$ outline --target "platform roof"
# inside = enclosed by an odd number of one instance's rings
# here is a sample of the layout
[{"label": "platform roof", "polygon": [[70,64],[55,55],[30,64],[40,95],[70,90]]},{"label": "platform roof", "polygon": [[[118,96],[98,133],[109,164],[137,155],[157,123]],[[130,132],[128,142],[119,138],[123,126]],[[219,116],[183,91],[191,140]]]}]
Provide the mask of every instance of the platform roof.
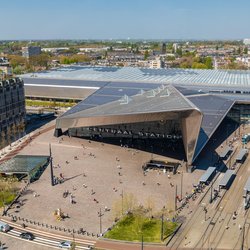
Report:
[{"label": "platform roof", "polygon": [[228,169],[222,178],[219,183],[219,186],[226,187],[229,183],[233,175],[235,175],[235,171],[233,170]]},{"label": "platform roof", "polygon": [[231,150],[232,152],[232,148],[228,146],[226,146],[221,154],[219,154],[220,158],[225,158],[228,154]]},{"label": "platform roof", "polygon": [[215,167],[209,167],[206,171],[201,177],[199,181],[201,183],[206,183],[209,179],[216,169]]},{"label": "platform roof", "polygon": [[250,85],[250,71],[230,70],[213,70],[191,69],[152,69],[146,68],[124,67],[87,66],[72,65],[70,66],[62,67],[57,69],[36,73],[26,74],[22,76],[25,78],[38,78],[63,79],[80,80],[103,81],[122,81],[145,82],[154,82],[163,83],[180,84],[185,83],[203,85],[211,85],[215,86],[220,85],[235,86],[235,85],[244,87]]},{"label": "platform roof", "polygon": [[242,161],[245,156],[248,152],[248,150],[243,148],[244,149],[241,149],[236,158],[237,161]]},{"label": "platform roof", "polygon": [[249,177],[245,185],[244,190],[248,192],[250,192],[250,177]]}]

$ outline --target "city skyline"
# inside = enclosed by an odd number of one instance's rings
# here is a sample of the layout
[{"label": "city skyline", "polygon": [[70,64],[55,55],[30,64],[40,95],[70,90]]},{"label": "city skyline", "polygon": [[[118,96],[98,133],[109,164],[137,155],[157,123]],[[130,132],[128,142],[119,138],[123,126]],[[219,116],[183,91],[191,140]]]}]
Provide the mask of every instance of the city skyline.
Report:
[{"label": "city skyline", "polygon": [[0,40],[50,39],[183,39],[206,40],[226,40],[241,39],[250,37],[250,32],[247,26],[250,20],[248,13],[250,7],[250,3],[246,0],[232,1],[227,1],[223,0],[219,2],[214,0],[203,2],[196,0],[187,1],[181,0],[176,1],[164,0],[138,0],[134,1],[130,0],[120,2],[113,0],[106,1],[102,0],[74,0],[73,3],[67,0],[43,1],[36,1],[26,0],[25,3],[14,0],[10,2],[5,1],[1,5],[0,12],[3,20],[7,20],[6,25],[2,25]]}]

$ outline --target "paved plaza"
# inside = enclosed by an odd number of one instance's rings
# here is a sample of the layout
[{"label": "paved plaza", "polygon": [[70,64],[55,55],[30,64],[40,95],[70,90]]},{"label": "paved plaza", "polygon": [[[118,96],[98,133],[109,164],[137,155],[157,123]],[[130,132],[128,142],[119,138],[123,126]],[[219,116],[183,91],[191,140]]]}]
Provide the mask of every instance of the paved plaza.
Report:
[{"label": "paved plaza", "polygon": [[[102,208],[102,232],[113,224],[114,220],[113,205],[122,199],[122,194],[132,194],[137,199],[139,204],[145,205],[150,201],[154,208],[155,212],[160,211],[164,206],[168,209],[174,209],[175,190],[175,186],[178,185],[178,195],[180,196],[181,174],[164,173],[160,171],[151,171],[144,175],[142,169],[142,165],[152,157],[151,153],[136,150],[113,145],[65,136],[58,138],[53,137],[53,130],[43,133],[33,140],[25,148],[21,150],[19,154],[36,155],[49,155],[49,143],[51,143],[54,169],[53,170],[56,177],[62,176],[66,180],[62,183],[51,187],[50,169],[49,165],[40,179],[34,182],[29,186],[27,191],[20,199],[24,205],[17,209],[13,208],[9,210],[11,214],[39,222],[77,230],[81,228],[92,234],[96,235],[100,233],[100,219],[98,213]],[[186,172],[183,166],[178,170],[183,172],[183,185],[182,192],[184,197],[186,193],[192,193],[192,183],[197,183],[199,178],[203,172],[198,170],[191,174]],[[53,213],[58,208],[69,217],[62,221],[57,221]],[[66,190],[73,195],[68,195],[65,199],[62,195]],[[153,154],[154,158],[167,160],[167,158]],[[111,211],[105,211],[105,207],[109,209]]]}]

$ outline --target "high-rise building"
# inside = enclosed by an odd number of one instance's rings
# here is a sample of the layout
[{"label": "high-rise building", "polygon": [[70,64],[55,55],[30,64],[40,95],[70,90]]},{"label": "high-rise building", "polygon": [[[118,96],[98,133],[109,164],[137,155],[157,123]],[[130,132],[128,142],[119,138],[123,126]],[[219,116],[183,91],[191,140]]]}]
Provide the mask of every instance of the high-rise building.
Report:
[{"label": "high-rise building", "polygon": [[27,47],[22,47],[22,56],[28,58],[32,56],[36,56],[41,54],[41,47],[37,46],[29,46]]},{"label": "high-rise building", "polygon": [[161,50],[161,54],[166,54],[166,43],[162,43]]},{"label": "high-rise building", "polygon": [[19,78],[14,78],[4,81],[0,81],[0,148],[2,148],[21,136],[24,131],[25,125],[24,126],[25,112],[25,106],[24,85],[23,81]]}]

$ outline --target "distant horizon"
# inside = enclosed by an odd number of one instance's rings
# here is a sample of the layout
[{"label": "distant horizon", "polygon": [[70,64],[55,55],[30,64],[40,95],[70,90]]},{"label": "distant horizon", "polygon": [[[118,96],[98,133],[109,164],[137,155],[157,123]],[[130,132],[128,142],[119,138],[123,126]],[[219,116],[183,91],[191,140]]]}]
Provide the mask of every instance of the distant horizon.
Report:
[{"label": "distant horizon", "polygon": [[133,38],[129,39],[123,38],[114,38],[110,39],[106,38],[94,38],[90,39],[86,38],[43,38],[36,39],[34,38],[20,39],[1,39],[0,42],[7,41],[28,41],[32,42],[39,41],[96,41],[113,42],[111,41],[118,42],[118,41],[125,42],[134,41],[147,42],[160,41],[164,42],[164,41],[168,42],[172,42],[177,41],[184,42],[195,41],[193,42],[200,41],[219,41],[217,42],[224,41],[242,41],[245,39],[250,39],[250,38],[246,37],[242,38],[239,38],[235,39],[231,38],[227,39],[218,39],[220,38],[214,39],[199,39],[191,38],[187,39],[183,38],[184,39],[172,38],[168,39],[160,38],[153,38],[149,39],[145,38]]},{"label": "distant horizon", "polygon": [[250,37],[250,32],[249,28],[250,18],[249,12],[250,6],[250,0],[244,0],[233,1],[223,0],[211,0],[207,1],[193,0],[128,0],[124,1],[110,0],[52,0],[45,0],[41,1],[27,0],[23,1],[15,0],[10,1],[2,1],[0,10],[1,18],[7,22],[1,27],[0,40],[108,40],[112,39],[116,40],[129,38],[132,40],[197,40],[203,41],[224,40],[239,40]]}]

